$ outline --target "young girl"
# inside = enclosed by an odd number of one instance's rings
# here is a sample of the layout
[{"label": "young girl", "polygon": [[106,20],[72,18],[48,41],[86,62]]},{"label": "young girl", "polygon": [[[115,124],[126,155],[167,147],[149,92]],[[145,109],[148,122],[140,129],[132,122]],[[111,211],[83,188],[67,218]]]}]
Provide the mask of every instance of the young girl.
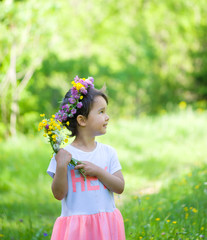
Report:
[{"label": "young girl", "polygon": [[[95,137],[106,133],[106,129],[110,118],[107,114],[107,108],[108,100],[105,94],[93,87],[93,78],[83,79],[76,78],[72,83],[73,87],[68,91],[61,105],[61,110],[56,114],[56,118],[64,124],[71,132],[71,136],[75,137],[74,141],[63,149],[60,149],[56,155],[52,158],[47,171],[49,175],[53,177],[52,187],[52,191],[55,198],[62,201],[62,208],[61,215],[55,222],[51,239],[54,240],[125,240],[125,234],[123,220],[121,213],[115,206],[113,192],[120,194],[124,191],[124,179],[121,171],[121,167],[115,150],[109,146],[95,141]],[[70,163],[72,157],[82,162],[74,168]],[[86,176],[86,179],[79,173],[80,168]]]}]

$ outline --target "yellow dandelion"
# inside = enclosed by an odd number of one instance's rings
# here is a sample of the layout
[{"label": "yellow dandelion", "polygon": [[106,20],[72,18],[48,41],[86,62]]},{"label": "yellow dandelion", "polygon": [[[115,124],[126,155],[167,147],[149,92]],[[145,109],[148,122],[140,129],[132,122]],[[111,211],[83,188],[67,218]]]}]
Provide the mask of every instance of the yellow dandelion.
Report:
[{"label": "yellow dandelion", "polygon": [[200,185],[196,185],[195,188],[195,189],[199,189]]},{"label": "yellow dandelion", "polygon": [[70,122],[68,121],[67,120],[66,125],[69,126]]},{"label": "yellow dandelion", "polygon": [[52,135],[52,131],[48,131],[48,135]]},{"label": "yellow dandelion", "polygon": [[83,96],[80,96],[81,101],[83,98]]},{"label": "yellow dandelion", "polygon": [[198,211],[198,210],[194,208],[193,207],[192,212],[197,213]]},{"label": "yellow dandelion", "polygon": [[174,221],[171,223],[175,224],[178,222]]},{"label": "yellow dandelion", "polygon": [[52,117],[53,118],[57,117],[53,114]]},{"label": "yellow dandelion", "polygon": [[46,132],[45,134],[43,134],[44,137],[48,137],[47,136]]},{"label": "yellow dandelion", "polygon": [[81,79],[84,81],[87,79],[83,78]]},{"label": "yellow dandelion", "polygon": [[139,239],[142,239],[144,237],[140,236]]},{"label": "yellow dandelion", "polygon": [[160,218],[157,218],[154,220],[159,221],[160,221]]},{"label": "yellow dandelion", "polygon": [[151,198],[149,197],[144,198],[147,200],[148,200]]},{"label": "yellow dandelion", "polygon": [[201,231],[205,230],[204,229],[203,225],[201,228]]},{"label": "yellow dandelion", "polygon": [[68,141],[68,139],[65,139],[64,142],[67,143]]},{"label": "yellow dandelion", "polygon": [[188,207],[184,207],[184,211],[188,212],[186,211],[188,211]]},{"label": "yellow dandelion", "polygon": [[185,215],[185,219],[188,219],[189,214],[187,212]]},{"label": "yellow dandelion", "polygon": [[124,220],[124,222],[128,222],[130,220],[128,218]]},{"label": "yellow dandelion", "polygon": [[171,220],[168,219],[167,222],[169,223]]},{"label": "yellow dandelion", "polygon": [[44,117],[46,115],[44,114],[40,114],[40,117]]}]

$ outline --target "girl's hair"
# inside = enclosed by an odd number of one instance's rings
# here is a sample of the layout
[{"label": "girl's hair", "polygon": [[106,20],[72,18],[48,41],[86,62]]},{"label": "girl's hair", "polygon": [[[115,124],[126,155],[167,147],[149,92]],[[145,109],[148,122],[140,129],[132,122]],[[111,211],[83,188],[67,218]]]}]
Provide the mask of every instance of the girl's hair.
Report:
[{"label": "girl's hair", "polygon": [[[105,93],[104,94],[104,90],[100,90],[93,88],[89,88],[87,93],[83,98],[81,102],[82,102],[83,106],[80,108],[78,108],[76,114],[71,118],[68,117],[66,121],[65,122],[69,121],[70,122],[69,127],[67,124],[66,126],[69,131],[71,131],[71,133],[70,137],[77,136],[78,132],[77,126],[78,126],[77,120],[77,116],[80,115],[82,115],[86,117],[87,118],[92,107],[94,102],[95,97],[100,96],[104,98],[107,104],[108,104],[108,99]],[[71,90],[69,90],[66,94],[60,106],[60,108],[64,105],[68,103],[68,99],[71,95]]]}]

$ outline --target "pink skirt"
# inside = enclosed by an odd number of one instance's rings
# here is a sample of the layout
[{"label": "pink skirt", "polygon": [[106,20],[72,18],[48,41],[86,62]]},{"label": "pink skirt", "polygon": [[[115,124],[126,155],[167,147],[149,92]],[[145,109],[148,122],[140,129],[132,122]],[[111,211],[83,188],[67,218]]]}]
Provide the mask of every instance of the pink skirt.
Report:
[{"label": "pink skirt", "polygon": [[116,209],[112,212],[106,212],[89,215],[76,215],[65,217],[58,217],[54,225],[53,231],[52,235],[51,240],[125,240],[125,233],[123,220],[120,210]]}]

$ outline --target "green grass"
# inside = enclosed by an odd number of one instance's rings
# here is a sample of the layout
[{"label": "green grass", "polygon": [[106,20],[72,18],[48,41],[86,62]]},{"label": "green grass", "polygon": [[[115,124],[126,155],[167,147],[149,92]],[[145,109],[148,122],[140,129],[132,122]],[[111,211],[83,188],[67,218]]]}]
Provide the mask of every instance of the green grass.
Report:
[{"label": "green grass", "polygon": [[[125,191],[120,197],[116,197],[116,203],[123,215],[125,221],[126,235],[127,240],[136,239],[205,239],[207,235],[207,206],[206,202],[207,192],[207,163],[206,159],[207,153],[207,137],[206,112],[199,113],[188,110],[174,114],[168,114],[156,117],[143,117],[138,120],[124,119],[113,121],[109,124],[108,133],[104,136],[97,138],[97,140],[110,145],[116,148],[121,162],[126,183]],[[13,239],[23,240],[50,239],[52,228],[55,220],[60,214],[60,203],[53,198],[50,187],[51,179],[46,173],[51,154],[50,146],[44,142],[44,138],[39,135],[35,137],[21,135],[16,138],[0,142],[0,239]]]}]

